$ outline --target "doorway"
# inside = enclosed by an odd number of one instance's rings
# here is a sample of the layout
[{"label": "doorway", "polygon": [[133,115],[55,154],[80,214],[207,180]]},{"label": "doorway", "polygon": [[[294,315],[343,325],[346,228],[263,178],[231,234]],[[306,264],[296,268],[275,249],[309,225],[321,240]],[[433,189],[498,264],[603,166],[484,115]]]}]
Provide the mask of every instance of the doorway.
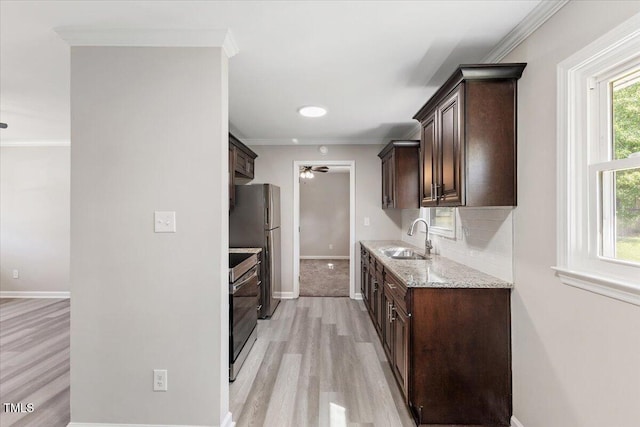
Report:
[{"label": "doorway", "polygon": [[294,161],[294,296],[359,297],[355,290],[354,269],[355,233],[355,161]]}]

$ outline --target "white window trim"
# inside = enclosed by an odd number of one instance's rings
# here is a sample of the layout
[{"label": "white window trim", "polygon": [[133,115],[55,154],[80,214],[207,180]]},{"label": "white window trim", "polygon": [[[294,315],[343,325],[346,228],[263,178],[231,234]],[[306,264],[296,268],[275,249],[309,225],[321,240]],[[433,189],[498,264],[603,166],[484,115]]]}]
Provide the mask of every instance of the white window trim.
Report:
[{"label": "white window trim", "polygon": [[558,229],[557,252],[557,265],[553,268],[563,283],[640,306],[640,270],[635,266],[606,260],[593,253],[594,244],[592,235],[594,218],[590,218],[589,175],[589,146],[587,139],[590,132],[588,118],[589,88],[593,88],[593,77],[628,61],[635,56],[640,58],[640,15],[639,13],[558,65],[558,93],[557,106],[558,110],[557,137],[558,162],[557,167],[557,225]]}]

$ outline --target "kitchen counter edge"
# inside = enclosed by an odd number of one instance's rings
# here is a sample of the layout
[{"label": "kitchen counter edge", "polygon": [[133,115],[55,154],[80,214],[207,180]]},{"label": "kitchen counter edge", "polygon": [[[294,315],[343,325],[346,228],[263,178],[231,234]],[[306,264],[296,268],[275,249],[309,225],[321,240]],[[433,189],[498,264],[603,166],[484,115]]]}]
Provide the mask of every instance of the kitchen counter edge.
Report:
[{"label": "kitchen counter edge", "polygon": [[422,254],[424,250],[406,242],[394,240],[365,240],[358,242],[367,250],[389,271],[399,279],[409,288],[513,288],[513,284],[454,261],[442,256],[432,254],[428,260],[395,260],[383,254],[382,250],[394,247],[401,247],[410,248]]},{"label": "kitchen counter edge", "polygon": [[253,253],[257,254],[261,252],[263,248],[229,248],[229,253]]}]

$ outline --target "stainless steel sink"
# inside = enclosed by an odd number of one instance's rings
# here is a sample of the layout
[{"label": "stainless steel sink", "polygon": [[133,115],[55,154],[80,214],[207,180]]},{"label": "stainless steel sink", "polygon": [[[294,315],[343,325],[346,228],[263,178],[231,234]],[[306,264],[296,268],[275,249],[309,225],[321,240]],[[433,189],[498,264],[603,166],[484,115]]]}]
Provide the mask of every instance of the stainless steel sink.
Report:
[{"label": "stainless steel sink", "polygon": [[400,247],[393,247],[395,248],[390,248],[382,251],[384,255],[385,255],[393,259],[414,260],[423,260],[427,259],[425,256],[417,252],[412,249]]}]

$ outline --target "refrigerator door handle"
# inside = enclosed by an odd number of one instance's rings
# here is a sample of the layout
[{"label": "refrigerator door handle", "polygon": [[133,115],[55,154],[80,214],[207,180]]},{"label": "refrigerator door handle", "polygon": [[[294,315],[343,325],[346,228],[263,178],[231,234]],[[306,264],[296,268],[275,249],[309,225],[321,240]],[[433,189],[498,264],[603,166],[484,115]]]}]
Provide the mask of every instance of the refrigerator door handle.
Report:
[{"label": "refrigerator door handle", "polygon": [[270,250],[271,246],[271,241],[269,232],[267,231],[265,234],[265,239],[264,256],[265,264],[265,275],[266,277],[270,277],[271,269]]}]

